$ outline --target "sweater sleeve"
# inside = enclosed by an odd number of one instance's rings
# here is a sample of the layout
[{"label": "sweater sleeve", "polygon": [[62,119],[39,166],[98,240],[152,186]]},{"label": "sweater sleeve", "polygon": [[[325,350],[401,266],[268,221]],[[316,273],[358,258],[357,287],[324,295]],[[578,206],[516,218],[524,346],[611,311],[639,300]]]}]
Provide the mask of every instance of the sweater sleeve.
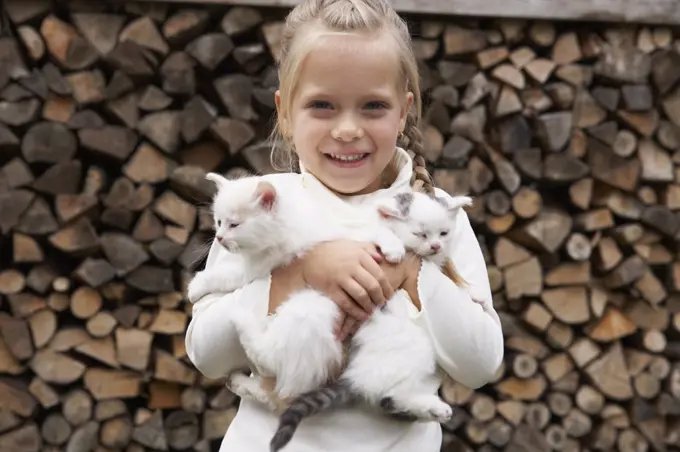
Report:
[{"label": "sweater sleeve", "polygon": [[[233,370],[248,367],[248,361],[229,316],[237,309],[249,309],[259,316],[265,317],[267,313],[270,282],[270,276],[256,280],[228,294],[208,294],[193,304],[192,317],[186,332],[185,341],[187,355],[196,368],[207,377],[215,379],[223,377]],[[206,268],[215,267],[235,257],[213,241],[206,263]]]},{"label": "sweater sleeve", "polygon": [[458,287],[431,262],[423,261],[418,278],[418,292],[421,303],[421,311],[415,314],[415,321],[427,331],[432,340],[440,367],[453,379],[473,389],[478,388],[492,381],[503,359],[504,351],[504,341],[500,319],[493,306],[486,265],[481,250],[466,213],[462,208],[458,215],[452,250],[450,256],[458,271],[468,284],[466,287]]}]

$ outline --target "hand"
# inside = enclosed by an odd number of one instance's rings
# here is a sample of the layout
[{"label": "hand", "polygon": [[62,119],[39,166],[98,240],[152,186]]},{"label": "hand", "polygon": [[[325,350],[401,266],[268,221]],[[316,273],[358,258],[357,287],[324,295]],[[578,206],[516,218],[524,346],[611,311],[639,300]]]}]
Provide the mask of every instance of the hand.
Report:
[{"label": "hand", "polygon": [[[401,262],[394,264],[387,262],[381,262],[380,266],[384,272],[389,281],[390,285],[396,289],[403,288],[408,292],[415,304],[419,307],[419,301],[417,298],[417,278],[421,263],[420,258],[412,254],[407,254],[405,258]],[[344,313],[335,329],[340,340],[344,340],[351,334],[355,333],[363,322],[356,319]]]},{"label": "hand", "polygon": [[321,243],[307,253],[303,258],[303,277],[306,283],[330,297],[345,313],[359,321],[366,321],[377,305],[381,306],[394,294],[394,289],[378,263],[382,258],[374,245],[346,240]]}]

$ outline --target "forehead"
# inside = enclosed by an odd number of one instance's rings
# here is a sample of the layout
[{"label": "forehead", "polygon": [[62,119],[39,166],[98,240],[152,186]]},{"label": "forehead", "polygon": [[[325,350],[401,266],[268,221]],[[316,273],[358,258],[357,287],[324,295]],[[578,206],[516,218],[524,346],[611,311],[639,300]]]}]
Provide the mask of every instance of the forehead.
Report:
[{"label": "forehead", "polygon": [[227,186],[219,190],[215,196],[213,203],[213,212],[218,215],[223,215],[228,214],[233,215],[245,212],[248,203],[254,196],[255,185],[246,179],[241,180],[230,181]]},{"label": "forehead", "polygon": [[353,33],[325,33],[318,35],[314,35],[315,43],[302,64],[297,93],[302,96],[312,96],[316,94],[331,94],[348,98],[365,95],[369,93],[388,95],[395,95],[398,91],[399,81],[399,60],[394,42],[390,40],[388,34],[372,35]]},{"label": "forehead", "polygon": [[447,210],[440,204],[436,201],[424,195],[416,196],[409,212],[410,217],[425,227],[431,226],[440,227],[451,222],[451,218]]}]

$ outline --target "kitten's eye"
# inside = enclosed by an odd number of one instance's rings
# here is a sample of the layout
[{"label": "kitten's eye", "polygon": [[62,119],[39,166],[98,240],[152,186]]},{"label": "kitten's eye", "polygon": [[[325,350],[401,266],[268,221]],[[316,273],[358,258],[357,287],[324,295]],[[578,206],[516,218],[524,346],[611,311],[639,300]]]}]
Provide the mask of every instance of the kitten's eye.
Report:
[{"label": "kitten's eye", "polygon": [[217,222],[216,222],[218,227],[220,227],[222,223],[222,222],[221,220],[217,220]]},{"label": "kitten's eye", "polygon": [[236,228],[241,223],[231,223],[227,226],[231,229]]},{"label": "kitten's eye", "polygon": [[424,233],[418,232],[413,232],[413,234],[417,237],[422,239],[426,239],[427,237],[428,236]]},{"label": "kitten's eye", "polygon": [[449,233],[449,231],[442,231],[440,234],[441,237],[444,237],[448,235]]}]

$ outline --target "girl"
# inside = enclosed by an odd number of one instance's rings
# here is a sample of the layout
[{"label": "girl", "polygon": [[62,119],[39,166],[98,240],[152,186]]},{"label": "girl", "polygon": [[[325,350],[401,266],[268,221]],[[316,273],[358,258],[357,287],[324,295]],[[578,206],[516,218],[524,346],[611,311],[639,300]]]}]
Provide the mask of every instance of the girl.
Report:
[{"label": "girl", "polygon": [[[418,73],[407,27],[386,0],[306,0],[293,9],[287,18],[281,44],[280,65],[280,90],[275,93],[278,135],[289,163],[298,163],[301,172],[274,175],[282,182],[301,185],[316,196],[319,206],[339,221],[349,222],[352,216],[342,213],[351,204],[359,204],[380,193],[389,195],[410,183],[420,189],[433,190],[422,158],[413,159],[400,145],[418,151],[422,149],[419,125],[421,104]],[[467,285],[459,288],[433,264],[408,258],[400,265],[383,264],[374,246],[347,241],[319,244],[302,259],[230,294],[211,294],[193,302],[193,316],[186,334],[186,350],[195,367],[209,378],[222,378],[232,371],[249,365],[228,316],[237,304],[265,317],[293,292],[308,285],[328,294],[347,314],[336,331],[343,340],[378,306],[399,290],[392,302],[407,304],[413,318],[431,337],[440,367],[456,381],[475,389],[492,380],[503,358],[503,338],[499,319],[493,307],[484,258],[464,210],[457,221],[451,258]],[[443,433],[437,423],[402,423],[357,407],[341,409],[306,419],[285,451],[290,452],[439,452]],[[278,423],[278,416],[253,400],[242,400],[239,411],[224,437],[221,452],[265,452]],[[218,266],[233,257],[214,241],[205,266]],[[437,195],[448,196],[439,189]]]}]

